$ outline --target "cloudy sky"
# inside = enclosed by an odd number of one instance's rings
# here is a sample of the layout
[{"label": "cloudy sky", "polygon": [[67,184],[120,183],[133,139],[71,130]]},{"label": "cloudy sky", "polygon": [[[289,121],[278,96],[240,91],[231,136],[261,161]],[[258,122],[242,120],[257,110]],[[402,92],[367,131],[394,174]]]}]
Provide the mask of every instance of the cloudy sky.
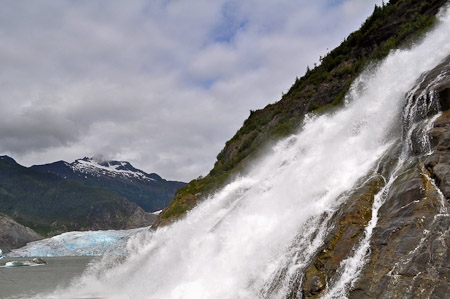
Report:
[{"label": "cloudy sky", "polygon": [[351,32],[356,30],[380,0],[78,0],[0,0],[0,155],[8,154],[25,166],[63,160],[71,162],[86,155],[130,161],[137,167],[148,172],[156,172],[166,178],[187,181],[207,173],[212,168],[216,155],[239,128],[252,110],[261,108],[280,99],[282,92],[286,92],[295,80],[322,55],[336,46]]}]

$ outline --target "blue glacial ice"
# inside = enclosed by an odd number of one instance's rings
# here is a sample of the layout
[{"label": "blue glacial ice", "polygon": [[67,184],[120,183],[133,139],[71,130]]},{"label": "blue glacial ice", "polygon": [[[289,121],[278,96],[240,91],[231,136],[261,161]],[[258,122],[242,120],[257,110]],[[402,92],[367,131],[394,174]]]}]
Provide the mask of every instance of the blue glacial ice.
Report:
[{"label": "blue glacial ice", "polygon": [[124,254],[124,246],[129,237],[141,231],[147,230],[149,228],[138,228],[140,229],[124,230],[94,231],[72,232],[65,233],[43,240],[31,242],[21,248],[13,250],[6,255],[9,257],[46,257],[69,256],[100,256],[107,252],[116,250],[116,254]]}]

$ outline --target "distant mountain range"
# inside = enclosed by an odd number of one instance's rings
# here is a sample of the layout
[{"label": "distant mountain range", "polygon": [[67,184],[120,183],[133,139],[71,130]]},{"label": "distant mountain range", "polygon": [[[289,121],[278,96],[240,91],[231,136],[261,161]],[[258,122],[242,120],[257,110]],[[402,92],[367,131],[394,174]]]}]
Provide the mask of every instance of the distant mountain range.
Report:
[{"label": "distant mountain range", "polygon": [[130,201],[135,203],[147,212],[154,212],[165,208],[173,198],[175,193],[179,188],[184,187],[187,183],[175,181],[168,181],[162,178],[156,173],[147,173],[132,166],[129,162],[123,161],[102,161],[98,159],[85,157],[72,163],[61,161],[43,165],[38,165],[32,166],[32,169],[45,173],[49,172],[55,174],[64,179],[77,181],[86,186],[97,187],[115,192]]},{"label": "distant mountain range", "polygon": [[49,236],[69,231],[80,230],[126,229],[151,225],[156,220],[156,214],[149,213],[161,209],[169,203],[177,188],[185,185],[184,183],[166,181],[156,174],[148,174],[133,167],[130,163],[121,161],[100,161],[90,158],[79,159],[72,163],[62,161],[28,168],[20,165],[13,158],[6,156],[0,156],[0,215],[12,219],[18,223],[31,228],[43,236]]}]

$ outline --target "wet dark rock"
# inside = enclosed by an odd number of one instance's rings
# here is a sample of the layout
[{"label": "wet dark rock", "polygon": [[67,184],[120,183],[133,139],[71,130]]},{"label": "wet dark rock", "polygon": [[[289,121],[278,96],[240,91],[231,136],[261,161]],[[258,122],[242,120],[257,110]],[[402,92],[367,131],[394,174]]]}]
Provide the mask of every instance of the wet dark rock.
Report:
[{"label": "wet dark rock", "polygon": [[[412,156],[403,166],[388,192],[384,203],[378,211],[378,222],[372,233],[366,263],[348,293],[348,298],[448,298],[450,290],[450,206],[448,202],[450,195],[450,110],[446,110],[436,119],[429,133],[431,148],[423,148],[423,135],[419,130],[413,137]],[[346,258],[351,257],[365,234],[365,229],[372,217],[371,211],[375,194],[383,187],[385,181],[381,177],[388,178],[399,155],[399,151],[394,149],[380,165],[377,176],[373,177],[354,191],[335,213],[329,223],[331,228],[323,244],[299,277],[299,283],[291,285],[301,289],[301,293],[304,298],[320,298],[340,277],[340,265]],[[448,85],[450,74],[446,74],[442,82],[423,93],[426,86],[438,75],[450,69],[450,57],[434,70],[423,77],[423,83],[412,99],[414,101],[428,101],[437,100],[436,109],[425,110],[415,115],[414,121],[420,121],[434,116],[440,107],[448,108]],[[294,295],[288,298],[299,298]],[[430,149],[432,154],[426,154]],[[298,294],[295,290],[291,294]]]},{"label": "wet dark rock", "polygon": [[450,109],[450,81],[447,81],[443,84],[439,85],[439,87],[435,89],[438,92],[439,96],[441,109],[444,111]]},{"label": "wet dark rock", "polygon": [[320,293],[321,289],[322,291],[324,287],[325,286],[321,279],[317,276],[315,276],[311,279],[310,283],[310,286],[311,294],[316,294]]},{"label": "wet dark rock", "polygon": [[425,166],[435,180],[437,184],[447,200],[450,198],[450,109],[436,120],[434,126],[430,131],[430,139],[435,149],[431,155],[424,159]]},{"label": "wet dark rock", "polygon": [[[313,298],[318,296],[324,289],[326,285],[326,278],[323,272],[319,270],[314,266],[310,267],[307,271],[308,280],[305,282],[304,287],[302,291],[304,297],[309,298]],[[294,296],[290,296],[294,298],[296,297]]]},{"label": "wet dark rock", "polygon": [[358,291],[350,291],[349,298],[357,298],[363,289],[366,298],[390,298],[398,296],[406,298],[423,293],[424,297],[430,295],[433,290],[433,286],[437,281],[446,280],[447,274],[441,274],[447,271],[445,265],[448,253],[444,244],[449,242],[448,230],[450,223],[450,216],[439,216],[441,208],[441,199],[438,191],[421,172],[420,165],[416,165],[411,173],[405,172],[394,184],[385,203],[379,211],[379,220],[372,236],[371,245],[371,254],[368,262],[360,275],[361,279],[356,282],[355,287]]},{"label": "wet dark rock", "polygon": [[[358,280],[349,294],[349,298],[360,298],[361,294],[366,298],[447,298],[450,293],[450,218],[448,201],[450,193],[450,111],[447,110],[437,119],[429,133],[433,153],[423,158],[419,156],[413,157],[411,161],[394,183],[384,204],[379,211],[379,221],[373,233],[371,243],[371,255]],[[438,100],[441,107],[448,108],[448,83],[440,84],[431,91],[439,96]],[[431,73],[435,75],[441,74],[443,70],[450,70],[450,60],[448,59]],[[427,75],[424,85],[429,83],[433,76]],[[443,81],[448,82],[450,78],[448,72]]]},{"label": "wet dark rock", "polygon": [[380,190],[383,181],[380,176],[375,176],[367,183],[354,191],[332,219],[330,225],[333,228],[328,235],[322,247],[305,272],[302,288],[303,297],[310,298],[319,297],[334,277],[340,264],[346,257],[352,253],[355,246],[361,240],[365,227],[371,219],[371,208],[374,199],[374,195]]}]

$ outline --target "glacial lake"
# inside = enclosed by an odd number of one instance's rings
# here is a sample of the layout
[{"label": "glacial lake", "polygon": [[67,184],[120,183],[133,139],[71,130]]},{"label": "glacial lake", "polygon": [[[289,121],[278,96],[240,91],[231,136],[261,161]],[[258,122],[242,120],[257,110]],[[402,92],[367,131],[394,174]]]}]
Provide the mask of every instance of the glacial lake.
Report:
[{"label": "glacial lake", "polygon": [[67,287],[74,277],[80,276],[86,268],[89,263],[98,257],[81,257],[47,257],[43,259],[48,263],[46,265],[15,267],[4,267],[7,261],[28,261],[32,258],[4,258],[0,260],[0,298],[27,298],[33,295],[46,292],[50,292],[54,290],[58,287]]}]

